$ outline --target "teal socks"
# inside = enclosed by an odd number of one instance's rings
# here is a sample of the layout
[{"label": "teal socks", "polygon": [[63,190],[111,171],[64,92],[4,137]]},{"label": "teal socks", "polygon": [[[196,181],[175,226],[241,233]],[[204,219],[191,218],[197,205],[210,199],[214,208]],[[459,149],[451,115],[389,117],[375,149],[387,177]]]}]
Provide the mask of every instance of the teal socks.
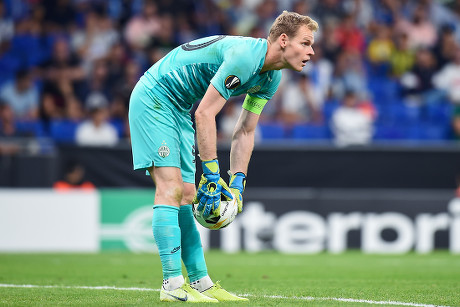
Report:
[{"label": "teal socks", "polygon": [[180,206],[179,215],[179,224],[181,235],[182,256],[182,260],[185,266],[191,283],[195,282],[208,275],[202,245],[200,235],[196,227],[195,220],[192,210],[192,205]]},{"label": "teal socks", "polygon": [[153,233],[160,257],[163,273],[163,279],[167,279],[183,275],[182,274],[181,253],[181,230],[179,227],[178,215],[179,217],[179,208],[166,205],[155,205],[154,207],[152,223]]}]

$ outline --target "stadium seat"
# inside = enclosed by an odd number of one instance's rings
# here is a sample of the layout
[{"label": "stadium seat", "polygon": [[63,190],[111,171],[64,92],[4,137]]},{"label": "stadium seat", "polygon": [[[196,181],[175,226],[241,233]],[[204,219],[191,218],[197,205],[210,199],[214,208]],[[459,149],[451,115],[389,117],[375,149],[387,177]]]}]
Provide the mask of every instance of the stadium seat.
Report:
[{"label": "stadium seat", "polygon": [[330,135],[328,126],[324,125],[302,124],[298,124],[300,125],[295,125],[292,130],[292,138],[297,139],[317,139],[315,140],[324,139],[329,139]]},{"label": "stadium seat", "polygon": [[430,122],[433,123],[444,123],[449,122],[453,111],[453,105],[448,102],[442,102],[444,103],[434,104],[430,104],[425,106],[426,119]]},{"label": "stadium seat", "polygon": [[386,78],[370,77],[368,81],[368,89],[372,94],[373,102],[378,105],[386,105],[394,103],[399,101],[400,94],[400,90],[399,85],[396,81],[392,80]]},{"label": "stadium seat", "polygon": [[421,139],[426,140],[447,140],[448,138],[448,128],[449,130],[448,124],[444,123],[432,124],[434,123],[426,123],[422,125],[421,126]]},{"label": "stadium seat", "polygon": [[75,138],[76,130],[78,126],[78,124],[80,123],[67,120],[62,120],[58,121],[55,121],[51,122],[50,128],[50,132],[51,136],[56,142],[61,143],[73,143],[75,142]]},{"label": "stadium seat", "polygon": [[384,124],[377,124],[373,127],[375,128],[375,132],[373,138],[375,140],[400,140],[405,138],[406,136],[402,128],[394,125]]},{"label": "stadium seat", "polygon": [[390,112],[390,117],[397,123],[415,123],[421,120],[421,108],[418,106],[409,106],[401,102],[402,103],[398,103],[389,105],[387,110]]},{"label": "stadium seat", "polygon": [[114,119],[109,122],[116,128],[119,137],[122,138],[124,136],[125,128],[125,124],[123,120],[118,119]]},{"label": "stadium seat", "polygon": [[21,135],[27,136],[42,137],[46,135],[43,123],[41,121],[37,120],[38,121],[18,121],[15,123],[17,132]]},{"label": "stadium seat", "polygon": [[283,139],[286,135],[286,130],[283,124],[281,123],[275,122],[272,122],[268,123],[259,123],[259,125],[258,125],[262,135],[262,139]]},{"label": "stadium seat", "polygon": [[334,100],[329,100],[325,101],[322,107],[322,111],[324,119],[327,123],[330,120],[334,112],[340,105],[340,104],[338,101]]}]

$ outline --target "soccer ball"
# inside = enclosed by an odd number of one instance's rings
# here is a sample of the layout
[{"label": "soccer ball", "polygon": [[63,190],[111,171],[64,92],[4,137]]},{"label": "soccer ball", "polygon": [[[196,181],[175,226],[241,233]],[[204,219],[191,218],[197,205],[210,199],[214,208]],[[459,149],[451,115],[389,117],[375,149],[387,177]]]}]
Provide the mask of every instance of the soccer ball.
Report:
[{"label": "soccer ball", "polygon": [[213,230],[217,230],[225,227],[229,225],[235,218],[238,212],[238,206],[235,197],[232,198],[234,199],[229,201],[225,200],[221,200],[220,205],[220,216],[215,217],[212,213],[206,220],[202,215],[202,212],[198,211],[197,208],[198,204],[193,204],[193,212],[194,216],[198,223],[207,228]]}]

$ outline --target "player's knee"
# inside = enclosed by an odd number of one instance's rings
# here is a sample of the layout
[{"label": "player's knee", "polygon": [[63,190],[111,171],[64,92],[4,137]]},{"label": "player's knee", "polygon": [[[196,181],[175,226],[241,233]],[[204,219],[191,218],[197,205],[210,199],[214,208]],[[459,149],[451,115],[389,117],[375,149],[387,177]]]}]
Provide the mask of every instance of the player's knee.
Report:
[{"label": "player's knee", "polygon": [[171,187],[168,192],[170,198],[174,199],[174,201],[179,204],[180,204],[181,201],[183,197],[183,188],[180,186],[174,186],[176,187]]},{"label": "player's knee", "polygon": [[182,200],[181,205],[193,204],[192,203],[193,199],[195,196],[196,191],[194,185],[185,184],[184,187],[183,197]]},{"label": "player's knee", "polygon": [[169,204],[176,206],[178,206],[181,202],[183,195],[183,189],[181,185],[157,185],[156,189],[156,193],[155,195],[156,201],[158,201],[162,203]]}]

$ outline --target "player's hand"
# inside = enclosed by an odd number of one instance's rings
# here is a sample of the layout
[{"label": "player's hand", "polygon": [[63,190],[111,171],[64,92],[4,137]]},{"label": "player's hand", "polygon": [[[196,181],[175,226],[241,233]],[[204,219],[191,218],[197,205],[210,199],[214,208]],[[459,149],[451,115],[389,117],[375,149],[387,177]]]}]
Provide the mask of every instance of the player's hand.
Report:
[{"label": "player's hand", "polygon": [[230,178],[229,187],[234,196],[235,195],[238,206],[238,213],[241,213],[243,209],[243,201],[242,194],[244,191],[246,183],[246,176],[243,172],[238,172],[232,175],[230,172],[231,177]]},{"label": "player's hand", "polygon": [[197,193],[193,201],[193,202],[198,204],[197,210],[204,212],[202,214],[205,219],[212,213],[216,216],[220,216],[220,209],[221,193],[226,198],[231,200],[233,198],[229,188],[225,182],[220,176],[219,164],[217,159],[207,161],[202,161],[203,173],[198,188]]}]

